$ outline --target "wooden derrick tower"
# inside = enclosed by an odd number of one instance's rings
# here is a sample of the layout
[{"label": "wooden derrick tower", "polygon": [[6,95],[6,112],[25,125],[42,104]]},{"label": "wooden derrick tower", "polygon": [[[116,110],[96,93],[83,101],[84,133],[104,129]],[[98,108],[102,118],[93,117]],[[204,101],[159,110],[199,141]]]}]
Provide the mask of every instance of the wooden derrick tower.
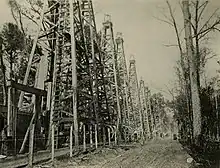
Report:
[{"label": "wooden derrick tower", "polygon": [[140,94],[141,106],[143,111],[142,115],[144,126],[143,124],[144,128],[144,135],[147,137],[151,137],[151,125],[150,116],[151,116],[149,108],[148,94],[147,91],[148,91],[146,87],[145,88],[145,84],[144,80],[140,80]]},{"label": "wooden derrick tower", "polygon": [[[79,131],[83,128],[79,127],[79,123],[98,124],[102,124],[106,121],[111,122],[108,101],[107,91],[104,73],[106,68],[102,59],[103,53],[101,50],[99,42],[100,37],[97,34],[94,14],[91,0],[45,0],[43,3],[36,36],[34,40],[24,80],[22,84],[24,86],[37,88],[46,92],[47,96],[39,106],[42,110],[29,110],[32,117],[25,135],[20,151],[23,151],[30,131],[34,126],[36,122],[40,117],[44,118],[45,123],[39,125],[44,131],[42,133],[48,142],[44,145],[48,147],[52,145],[52,156],[54,152],[54,147],[61,147],[68,142],[70,142],[70,149],[73,147],[72,140],[74,134],[74,143],[77,147],[80,142],[80,138]],[[26,100],[27,95],[26,91],[21,91],[18,105],[19,109],[32,109],[33,105],[36,107],[35,101],[36,97],[32,94],[28,103]],[[36,70],[35,78],[30,80],[33,66]],[[41,54],[36,54],[37,49],[41,49]],[[13,122],[10,118],[7,122]],[[32,85],[29,84],[32,80]]]},{"label": "wooden derrick tower", "polygon": [[103,62],[106,68],[105,71],[105,78],[107,83],[106,87],[107,91],[107,95],[109,102],[110,109],[111,119],[115,124],[116,122],[116,129],[119,136],[121,136],[119,134],[121,127],[121,111],[119,95],[118,82],[117,76],[116,49],[114,37],[113,26],[111,19],[109,15],[106,15],[104,19],[102,32],[101,37],[101,44],[103,55]]},{"label": "wooden derrick tower", "polygon": [[[93,110],[93,113],[86,119],[91,121],[91,117],[96,123],[100,123],[104,124],[105,120],[110,122],[107,96],[106,95],[106,91],[104,75],[104,70],[105,70],[103,65],[102,54],[99,42],[100,37],[99,37],[97,33],[94,13],[93,9],[92,2],[91,0],[81,0],[81,4],[79,5],[80,9],[81,17],[82,35],[84,43],[85,58],[84,73],[80,73],[82,74],[87,73],[87,76],[83,79],[82,80],[82,85],[79,86],[83,88],[80,90],[91,87],[89,93],[92,98],[88,104],[88,114],[90,110],[91,112],[91,106]],[[88,86],[83,85],[85,82],[85,80],[88,80]],[[85,99],[88,99],[88,94],[86,98],[84,94]],[[84,109],[79,113],[83,113]]]},{"label": "wooden derrick tower", "polygon": [[145,92],[147,104],[148,118],[149,128],[150,134],[150,138],[152,138],[154,129],[153,115],[152,112],[152,103],[150,97],[151,99],[151,93],[148,87],[145,87]]},{"label": "wooden derrick tower", "polygon": [[140,95],[139,90],[138,81],[136,69],[136,63],[134,58],[133,57],[130,61],[129,70],[129,81],[130,93],[132,101],[133,108],[132,115],[131,113],[132,119],[131,124],[133,128],[134,132],[134,133],[136,132],[139,136],[140,134],[140,138],[143,138],[143,124],[142,111],[140,99]]},{"label": "wooden derrick tower", "polygon": [[124,138],[128,138],[131,131],[130,128],[130,116],[129,116],[132,110],[132,102],[129,95],[130,95],[129,86],[128,75],[126,61],[125,53],[124,48],[124,41],[122,35],[122,33],[117,33],[116,36],[116,49],[117,53],[116,57],[117,69],[117,75],[119,92],[120,106],[121,111],[122,123],[123,128]]}]

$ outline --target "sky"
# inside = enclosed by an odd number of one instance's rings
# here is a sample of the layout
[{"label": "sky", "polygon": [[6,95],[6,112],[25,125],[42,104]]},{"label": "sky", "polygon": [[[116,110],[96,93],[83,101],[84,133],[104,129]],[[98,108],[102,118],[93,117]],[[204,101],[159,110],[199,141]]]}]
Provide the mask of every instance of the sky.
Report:
[{"label": "sky", "polygon": [[[127,60],[129,60],[131,55],[135,55],[138,77],[143,79],[148,87],[154,92],[162,91],[166,98],[172,98],[167,92],[167,88],[171,89],[174,85],[176,78],[174,67],[179,57],[179,50],[175,47],[165,47],[166,44],[176,44],[175,32],[171,26],[155,18],[164,18],[163,14],[166,6],[165,0],[93,0],[93,3],[96,17],[96,21],[98,29],[101,29],[105,14],[110,14],[114,29],[114,33],[122,31],[125,45],[125,52]],[[0,25],[7,21],[13,20],[10,14],[10,10],[7,5],[7,0],[0,0]],[[215,75],[218,68],[217,60],[219,56],[209,61],[207,68],[206,76],[210,78]],[[175,9],[175,17],[180,25],[183,24],[181,9],[179,7],[178,0],[170,0],[173,8]],[[216,53],[220,55],[220,35],[216,35],[212,40],[212,44],[210,45]],[[220,7],[220,0],[211,0],[209,7],[207,10],[208,13],[212,12],[215,8]]]}]

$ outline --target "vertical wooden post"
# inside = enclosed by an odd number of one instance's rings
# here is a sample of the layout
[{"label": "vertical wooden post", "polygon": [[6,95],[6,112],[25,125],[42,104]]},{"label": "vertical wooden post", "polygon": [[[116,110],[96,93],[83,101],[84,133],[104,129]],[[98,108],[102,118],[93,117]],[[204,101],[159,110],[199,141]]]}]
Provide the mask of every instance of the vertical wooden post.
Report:
[{"label": "vertical wooden post", "polygon": [[8,85],[9,85],[8,90],[8,100],[7,104],[8,102],[7,107],[7,112],[8,110],[7,119],[7,126],[8,124],[7,131],[7,136],[12,136],[12,129],[13,131],[12,124],[12,103],[11,105],[12,101],[11,103],[12,97],[12,93],[11,95],[12,87],[10,86],[11,84],[11,82],[9,82]]},{"label": "vertical wooden post", "polygon": [[110,138],[111,135],[110,128],[108,128],[108,142],[110,147],[111,143],[111,136]]},{"label": "vertical wooden post", "polygon": [[92,125],[89,126],[90,138],[90,147],[93,147],[92,132]]},{"label": "vertical wooden post", "polygon": [[33,165],[33,156],[34,142],[34,134],[35,124],[32,124],[30,128],[29,143],[29,161],[28,166],[31,168]]},{"label": "vertical wooden post", "polygon": [[54,149],[55,145],[54,142],[55,130],[55,126],[53,122],[52,126],[52,130],[50,131],[52,131],[51,135],[52,135],[51,139],[52,143],[51,141],[52,146],[51,144],[52,149],[51,150],[51,154],[52,162],[54,162],[54,152],[55,154]]},{"label": "vertical wooden post", "polygon": [[83,151],[86,151],[86,127],[84,123],[83,128]]},{"label": "vertical wooden post", "polygon": [[95,124],[95,144],[96,150],[98,147],[98,133],[97,124]]},{"label": "vertical wooden post", "polygon": [[73,124],[71,124],[70,129],[70,157],[74,156],[73,155]]}]

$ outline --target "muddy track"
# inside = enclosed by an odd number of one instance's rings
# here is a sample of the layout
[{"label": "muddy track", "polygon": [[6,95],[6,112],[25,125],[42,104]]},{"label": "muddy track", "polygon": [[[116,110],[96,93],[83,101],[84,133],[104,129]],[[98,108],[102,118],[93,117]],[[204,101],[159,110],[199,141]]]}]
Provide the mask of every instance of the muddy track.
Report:
[{"label": "muddy track", "polygon": [[[181,150],[180,145],[175,142],[174,143],[174,144],[168,142],[156,144],[158,143],[151,143],[133,150],[124,153],[124,154],[120,155],[104,164],[103,163],[100,167],[104,168],[108,168],[112,167],[117,168],[131,168],[135,167],[140,168],[164,168],[166,167],[173,168],[171,167],[178,168],[178,167],[183,168],[187,167],[189,166],[185,163],[186,161],[187,154]],[[179,161],[179,159],[182,159],[182,162]]]},{"label": "muddy track", "polygon": [[147,142],[144,146],[139,145],[135,148],[126,151],[124,150],[108,150],[104,153],[100,152],[94,153],[84,157],[86,158],[85,161],[81,161],[77,163],[77,165],[75,161],[69,161],[69,164],[65,161],[59,163],[56,167],[79,168],[188,168],[189,166],[186,162],[187,157],[190,157],[186,152],[182,150],[180,145],[175,141],[164,141]]}]

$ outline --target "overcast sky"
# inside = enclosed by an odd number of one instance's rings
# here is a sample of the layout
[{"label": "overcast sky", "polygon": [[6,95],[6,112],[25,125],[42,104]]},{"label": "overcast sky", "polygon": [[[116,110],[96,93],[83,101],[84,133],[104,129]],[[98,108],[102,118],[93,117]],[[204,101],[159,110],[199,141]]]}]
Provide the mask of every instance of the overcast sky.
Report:
[{"label": "overcast sky", "polygon": [[[100,30],[104,18],[104,14],[110,14],[113,23],[115,34],[118,32],[122,32],[124,37],[126,54],[127,60],[129,60],[130,55],[133,54],[136,60],[138,74],[138,78],[142,77],[153,92],[163,90],[167,90],[166,85],[170,88],[172,87],[175,80],[175,74],[174,67],[179,57],[179,52],[177,48],[173,47],[165,47],[164,44],[175,44],[176,42],[174,30],[167,24],[156,19],[154,17],[164,18],[161,12],[162,7],[166,7],[165,0],[93,0],[96,16],[97,26]],[[11,21],[12,20],[9,9],[7,5],[7,0],[0,0],[0,25],[7,21]],[[218,66],[216,62],[217,57],[209,62],[207,74],[209,78],[214,75],[216,75],[216,70]],[[175,9],[175,16],[181,25],[183,23],[182,14],[177,2],[177,0],[171,0],[172,5]],[[214,48],[215,52],[220,55],[220,37],[218,34],[212,41],[212,48]],[[213,11],[216,7],[220,7],[220,0],[211,0],[208,12]]]}]

